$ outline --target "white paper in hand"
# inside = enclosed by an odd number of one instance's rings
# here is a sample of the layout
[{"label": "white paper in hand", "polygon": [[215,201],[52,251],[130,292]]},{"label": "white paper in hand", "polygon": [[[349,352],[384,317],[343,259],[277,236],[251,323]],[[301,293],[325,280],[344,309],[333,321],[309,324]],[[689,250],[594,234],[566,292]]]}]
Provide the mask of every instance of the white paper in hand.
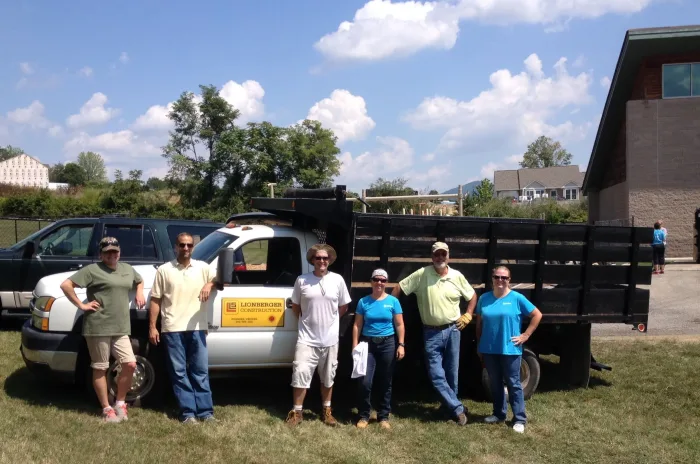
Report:
[{"label": "white paper in hand", "polygon": [[353,366],[353,371],[350,378],[356,378],[361,377],[366,375],[367,362],[368,348],[368,342],[361,342],[352,350]]}]

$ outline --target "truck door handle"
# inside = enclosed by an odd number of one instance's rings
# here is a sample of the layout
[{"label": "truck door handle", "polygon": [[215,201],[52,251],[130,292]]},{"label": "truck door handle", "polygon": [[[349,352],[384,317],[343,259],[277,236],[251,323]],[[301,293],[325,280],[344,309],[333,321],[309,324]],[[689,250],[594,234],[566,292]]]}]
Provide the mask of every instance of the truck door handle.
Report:
[{"label": "truck door handle", "polygon": [[80,265],[70,267],[69,270],[70,271],[76,271],[82,268],[83,266],[83,264],[78,264]]},{"label": "truck door handle", "polygon": [[286,301],[286,308],[291,309],[292,307],[292,302],[291,298],[287,298]]}]

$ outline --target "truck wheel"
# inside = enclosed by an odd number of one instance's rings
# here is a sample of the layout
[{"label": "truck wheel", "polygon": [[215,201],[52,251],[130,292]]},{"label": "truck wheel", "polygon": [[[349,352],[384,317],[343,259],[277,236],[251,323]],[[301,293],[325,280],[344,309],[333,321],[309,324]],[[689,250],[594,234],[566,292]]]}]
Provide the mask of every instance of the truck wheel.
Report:
[{"label": "truck wheel", "polygon": [[[527,348],[523,350],[520,371],[520,375],[524,398],[526,400],[530,399],[537,389],[541,376],[541,370],[539,361],[536,354]],[[482,368],[482,386],[486,397],[489,401],[493,401],[490,386],[490,380],[486,368]],[[504,383],[504,389],[506,397],[506,402],[509,399],[507,389]]]},{"label": "truck wheel", "polygon": [[[126,402],[135,407],[148,406],[158,406],[164,398],[162,394],[163,380],[165,373],[164,362],[161,347],[154,347],[146,340],[132,339],[131,340],[136,360],[136,368],[132,380],[131,390],[126,394]],[[117,380],[121,370],[121,365],[113,359],[107,374],[108,393],[111,401],[116,398]]]},{"label": "truck wheel", "polygon": [[589,385],[590,375],[591,353],[591,324],[575,324],[577,325],[566,326],[562,332],[561,337],[562,348],[560,354],[560,367],[564,382],[573,388],[585,388]]}]

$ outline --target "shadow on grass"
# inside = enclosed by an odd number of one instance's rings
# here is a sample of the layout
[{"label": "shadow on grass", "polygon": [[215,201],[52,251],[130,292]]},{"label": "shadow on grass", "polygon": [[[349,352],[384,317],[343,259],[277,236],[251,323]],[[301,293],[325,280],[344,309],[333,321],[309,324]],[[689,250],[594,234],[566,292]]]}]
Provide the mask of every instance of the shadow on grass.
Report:
[{"label": "shadow on grass", "polygon": [[5,380],[4,389],[8,397],[19,399],[33,406],[56,407],[61,409],[92,414],[96,415],[99,411],[82,390],[76,387],[46,380],[40,380],[25,367],[11,373]]},{"label": "shadow on grass", "polygon": [[[559,364],[544,358],[540,358],[541,375],[539,384],[535,395],[549,393],[547,392],[568,391],[573,390],[564,380],[561,374]],[[606,372],[599,373],[592,370],[588,388],[592,389],[610,387],[614,385],[604,378]]]}]

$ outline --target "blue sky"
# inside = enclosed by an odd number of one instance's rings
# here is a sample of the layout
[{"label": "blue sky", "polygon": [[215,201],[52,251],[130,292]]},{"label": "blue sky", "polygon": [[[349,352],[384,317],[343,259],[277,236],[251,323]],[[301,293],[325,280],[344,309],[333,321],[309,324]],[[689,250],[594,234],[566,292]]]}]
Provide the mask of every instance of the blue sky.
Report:
[{"label": "blue sky", "polygon": [[446,190],[460,183],[491,176],[494,169],[514,168],[527,145],[541,134],[552,136],[573,153],[575,163],[585,169],[625,31],[631,28],[683,25],[700,16],[700,2],[689,0],[460,0],[426,2],[283,0],[186,2],[153,0],[116,2],[77,0],[58,2],[21,0],[0,3],[4,37],[14,37],[0,47],[0,145],[13,144],[48,164],[74,160],[81,150],[94,150],[104,155],[111,175],[114,169],[142,169],[145,177],[167,173],[167,164],[159,154],[168,134],[167,106],[185,90],[198,91],[198,84],[214,84],[242,114],[241,122],[267,120],[283,126],[307,117],[318,119],[338,134],[343,170],[338,180],[359,191],[377,178],[407,177],[414,188]]}]

